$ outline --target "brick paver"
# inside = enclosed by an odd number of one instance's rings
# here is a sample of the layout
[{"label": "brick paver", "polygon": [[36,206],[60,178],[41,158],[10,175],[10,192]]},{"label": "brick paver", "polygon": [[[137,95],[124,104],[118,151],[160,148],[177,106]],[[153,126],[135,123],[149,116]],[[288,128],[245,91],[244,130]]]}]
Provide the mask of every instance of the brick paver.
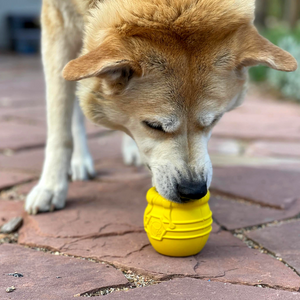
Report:
[{"label": "brick paver", "polygon": [[278,141],[278,140],[289,141],[300,141],[300,107],[296,104],[287,104],[269,99],[263,99],[252,96],[240,107],[223,117],[219,124],[214,130],[214,135],[217,136],[232,138],[236,138],[244,140],[253,140],[262,139]]},{"label": "brick paver", "polygon": [[1,171],[0,169],[0,190],[2,189],[6,189],[13,186],[17,185],[30,180],[34,178],[34,176],[33,175],[19,172],[11,171]]},{"label": "brick paver", "polygon": [[[112,162],[117,160],[119,167],[124,169],[124,166],[121,162],[121,156],[122,134],[115,132],[111,132],[107,131],[103,133],[103,137],[99,138],[89,139],[89,146],[90,150],[97,167],[97,165],[106,164],[109,159]],[[40,173],[43,164],[44,156],[44,147],[38,147],[40,148],[35,148],[28,151],[19,151],[8,155],[4,155],[0,153],[0,166],[1,168],[17,170],[33,173]],[[99,170],[100,173],[105,171]]]},{"label": "brick paver", "polygon": [[0,136],[0,150],[11,149],[15,150],[25,148],[43,146],[45,143],[46,136],[46,132],[45,128],[41,128],[41,127],[24,124],[20,124],[12,122],[6,122],[2,121],[4,122],[0,122],[0,129],[1,127]]},{"label": "brick paver", "polygon": [[253,205],[246,201],[236,201],[219,197],[213,197],[210,201],[210,205],[213,212],[215,220],[221,225],[227,229],[231,230],[263,224],[271,222],[278,220],[282,220],[291,218],[295,217],[300,214],[300,199],[299,199],[289,207],[285,209],[277,209],[266,207],[262,207],[259,205]]},{"label": "brick paver", "polygon": [[[0,114],[0,119],[5,119],[14,120],[20,123],[22,122],[25,123],[37,124],[39,128],[41,125],[46,126],[46,110],[43,104],[42,106],[37,106],[31,107],[33,106],[17,108],[16,107],[6,108],[2,108]],[[44,100],[44,96],[41,100],[42,104]]]},{"label": "brick paver", "polygon": [[300,299],[300,295],[297,293],[278,291],[270,289],[266,289],[243,286],[239,286],[215,282],[210,282],[189,278],[177,279],[159,284],[151,287],[147,287],[143,289],[137,289],[126,292],[121,292],[110,294],[105,297],[109,300],[121,300],[125,299],[136,300],[153,299],[176,300],[188,299],[189,300],[197,300],[201,299],[212,300],[220,299],[225,300],[251,300],[255,299],[272,300],[278,299],[291,300],[296,300]]},{"label": "brick paver", "polygon": [[202,278],[213,278],[218,281],[246,283],[253,286],[260,282],[269,286],[276,286],[287,287],[292,290],[298,290],[300,283],[300,278],[292,271],[287,268],[279,261],[275,261],[269,256],[248,248],[245,244],[227,232],[215,230],[202,253],[196,256],[187,258],[172,258],[163,256],[156,253],[151,246],[143,229],[143,214],[146,204],[144,198],[147,190],[150,186],[150,179],[144,179],[131,181],[128,174],[128,181],[124,183],[120,182],[113,184],[93,182],[73,185],[70,190],[70,199],[65,210],[54,212],[49,219],[41,215],[25,217],[25,224],[20,232],[19,242],[25,245],[37,246],[38,245],[72,255],[97,259],[106,261],[123,268],[133,269],[143,273],[147,273],[159,278],[175,274],[185,276],[194,276]]},{"label": "brick paver", "polygon": [[43,165],[44,153],[44,148],[38,148],[36,149],[31,149],[29,152],[28,150],[24,151],[19,151],[14,153],[2,154],[0,152],[0,165],[1,169],[10,169],[16,171],[20,171],[28,173],[34,173],[38,175],[39,175]]},{"label": "brick paver", "polygon": [[296,220],[285,224],[280,224],[273,226],[268,227],[258,230],[252,231],[246,234],[247,236],[276,255],[276,256],[281,258],[296,270],[300,275],[300,257],[299,253],[300,245],[300,220]]},{"label": "brick paver", "polygon": [[[0,112],[0,120],[4,122],[6,121],[12,123],[12,124],[16,123],[20,125],[34,125],[39,128],[44,130],[46,133],[46,110],[45,105],[44,94],[40,100],[40,104],[33,106],[34,105],[29,105],[25,107],[16,107],[14,106],[1,108]],[[108,131],[108,130],[100,126],[97,126],[86,120],[87,135],[93,135]],[[23,130],[23,136],[31,136],[30,132],[26,132],[26,130]],[[5,148],[10,148],[9,146]],[[0,106],[1,107],[1,101]]]},{"label": "brick paver", "polygon": [[0,226],[1,226],[5,223],[6,223],[11,219],[15,217],[20,216],[24,214],[24,203],[21,201],[10,201],[1,199],[0,202]]},{"label": "brick paver", "polygon": [[[75,295],[81,294],[109,286],[126,285],[128,282],[121,272],[108,265],[98,264],[83,260],[66,257],[47,254],[15,245],[0,245],[1,274],[0,275],[0,298],[4,300],[9,299],[23,300],[34,299],[51,299],[55,300],[62,299],[66,300],[73,299]],[[6,288],[13,286],[17,289],[9,294],[5,292]],[[23,275],[23,277],[16,277],[8,275],[16,272]]]},{"label": "brick paver", "polygon": [[286,171],[282,170],[270,170],[263,168],[254,168],[236,167],[234,168],[215,168],[212,186],[214,190],[236,197],[255,202],[256,203],[280,209],[286,209],[295,204],[295,203],[300,197],[300,189],[299,180],[300,176],[299,172]]},{"label": "brick paver", "polygon": [[277,142],[261,141],[257,141],[248,147],[246,154],[250,156],[256,155],[266,157],[270,156],[285,157],[292,157],[290,158],[296,157],[300,157],[300,143],[293,142],[293,143],[289,142],[283,143],[285,142]]},{"label": "brick paver", "polygon": [[[46,134],[44,80],[39,59],[33,57],[0,57],[0,227],[13,217],[24,216],[24,224],[19,233],[18,245],[1,245],[10,236],[0,236],[0,260],[6,262],[1,265],[0,299],[71,299],[76,294],[127,283],[126,279],[116,267],[167,281],[155,286],[109,294],[106,299],[152,299],[158,297],[165,299],[199,299],[200,294],[207,299],[300,299],[300,247],[299,242],[300,222],[297,218],[300,212],[300,156],[299,152],[300,132],[300,105],[277,101],[255,94],[250,95],[244,105],[226,116],[216,127],[209,146],[213,163],[217,166],[214,170],[211,205],[215,221],[210,239],[202,252],[196,256],[185,258],[174,258],[158,255],[150,245],[143,228],[143,213],[146,206],[145,195],[151,184],[150,174],[142,167],[128,167],[123,164],[121,152],[122,134],[87,124],[90,148],[98,175],[93,182],[71,183],[65,210],[29,217],[23,210],[22,194],[27,194],[36,181],[42,167]],[[35,249],[27,249],[23,246],[42,247],[71,255],[67,257],[39,252]],[[264,253],[240,240],[241,235],[259,244],[265,249]],[[6,274],[18,271],[27,275],[22,278],[15,278]],[[104,264],[86,261],[82,258],[106,262],[114,266],[109,268]],[[5,293],[5,288],[14,285],[17,289],[9,294]],[[11,186],[13,191],[4,191]],[[195,277],[195,279],[175,277]],[[238,233],[239,239],[233,234]]]}]

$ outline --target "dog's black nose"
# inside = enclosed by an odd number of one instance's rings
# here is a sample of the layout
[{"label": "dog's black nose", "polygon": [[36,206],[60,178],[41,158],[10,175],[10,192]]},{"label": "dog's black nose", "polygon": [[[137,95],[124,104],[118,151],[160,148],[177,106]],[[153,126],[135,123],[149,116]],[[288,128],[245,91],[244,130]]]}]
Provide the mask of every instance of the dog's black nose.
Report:
[{"label": "dog's black nose", "polygon": [[198,200],[204,197],[207,193],[207,187],[206,182],[194,182],[196,183],[192,183],[181,185],[178,186],[178,192],[180,199],[181,197],[182,202],[187,202],[190,200]]}]

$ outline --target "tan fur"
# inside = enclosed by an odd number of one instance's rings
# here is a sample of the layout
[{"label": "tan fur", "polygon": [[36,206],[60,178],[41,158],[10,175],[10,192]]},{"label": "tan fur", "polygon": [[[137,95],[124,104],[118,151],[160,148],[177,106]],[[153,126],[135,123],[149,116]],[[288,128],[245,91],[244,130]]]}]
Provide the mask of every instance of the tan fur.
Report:
[{"label": "tan fur", "polygon": [[[111,128],[124,131],[136,141],[143,159],[152,171],[154,185],[163,196],[174,201],[180,201],[177,191],[178,188],[194,183],[210,185],[212,171],[207,149],[207,144],[213,127],[223,114],[240,104],[245,93],[247,78],[247,68],[261,63],[278,70],[291,71],[297,69],[297,63],[291,55],[275,46],[260,36],[253,25],[255,0],[71,0],[44,0],[43,10],[44,56],[49,97],[49,153],[47,157],[53,156],[50,161],[46,161],[41,182],[36,193],[28,197],[27,212],[41,210],[39,206],[40,202],[47,203],[42,210],[48,210],[54,198],[45,199],[42,193],[46,188],[53,192],[61,179],[50,166],[53,161],[58,165],[60,155],[65,160],[61,173],[67,173],[69,155],[65,146],[70,140],[70,112],[67,107],[73,105],[66,92],[70,84],[60,78],[63,65],[72,59],[65,67],[63,73],[64,78],[71,81],[81,80],[78,90],[81,106],[86,116],[94,122]],[[74,57],[80,46],[83,23],[85,27],[82,52],[79,58]],[[154,129],[152,124],[149,128],[149,123],[161,125],[161,130]],[[66,193],[66,183],[62,192]],[[46,176],[50,169],[52,175]]]},{"label": "tan fur", "polygon": [[[174,93],[172,101],[178,102],[178,113],[186,107],[196,115],[208,105],[220,110],[222,106],[226,106],[226,102],[243,89],[246,78],[245,74],[241,75],[243,67],[262,63],[281,70],[291,71],[296,68],[296,62],[290,55],[270,43],[261,37],[253,26],[254,1],[189,0],[183,1],[169,1],[165,0],[147,1],[131,1],[112,0],[99,3],[89,13],[85,39],[84,56],[68,64],[64,71],[64,77],[69,80],[77,80],[88,77],[99,75],[101,69],[119,61],[130,61],[140,65],[145,76],[135,83],[135,91],[140,88],[138,95],[132,94],[128,91],[108,103],[86,92],[86,86],[92,90],[101,90],[101,84],[105,79],[92,79],[88,82],[84,82],[83,87],[79,92],[83,108],[89,118],[99,123],[103,122],[107,127],[111,122],[102,118],[105,113],[105,106],[99,119],[96,107],[103,104],[116,113],[132,115],[133,108],[140,119],[144,118],[158,107],[164,106],[173,111],[173,104],[165,94]],[[152,60],[165,61],[165,65],[161,64],[162,72]],[[110,124],[114,128],[122,128],[115,124]],[[145,100],[142,94],[148,95]],[[214,103],[207,100],[214,99]]]}]

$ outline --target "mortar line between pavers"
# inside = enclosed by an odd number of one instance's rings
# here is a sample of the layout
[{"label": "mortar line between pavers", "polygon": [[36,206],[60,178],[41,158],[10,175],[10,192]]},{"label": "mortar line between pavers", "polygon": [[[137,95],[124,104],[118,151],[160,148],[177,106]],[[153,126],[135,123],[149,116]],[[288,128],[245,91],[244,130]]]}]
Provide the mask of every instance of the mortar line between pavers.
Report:
[{"label": "mortar line between pavers", "polygon": [[[20,147],[14,148],[0,148],[0,154],[5,155],[6,152],[8,151],[12,151],[13,155],[11,156],[10,157],[21,152],[27,152],[31,150],[36,150],[45,148],[45,143],[47,142],[44,142],[36,144]],[[88,134],[87,135],[88,140],[93,140],[93,139],[102,137],[107,136],[117,131],[109,130],[107,131],[100,132],[96,133],[92,133]]]},{"label": "mortar line between pavers", "polygon": [[232,201],[246,203],[246,204],[258,206],[264,208],[269,208],[281,211],[285,210],[285,209],[278,206],[260,202],[261,201],[256,201],[252,199],[244,198],[237,196],[234,195],[230,193],[223,192],[213,188],[212,187],[210,191],[212,197],[220,198],[226,200],[230,200]]},{"label": "mortar line between pavers", "polygon": [[111,286],[100,288],[85,292],[80,294],[74,295],[74,297],[91,297],[104,296],[111,293],[128,289],[132,289],[136,288],[134,285],[133,287],[129,281],[127,284],[123,284]]},{"label": "mortar line between pavers", "polygon": [[[265,284],[254,284],[256,285],[244,283],[239,282],[231,281],[224,282],[215,280],[217,278],[223,277],[227,274],[225,273],[230,271],[232,270],[226,270],[223,275],[216,276],[212,277],[204,276],[200,276],[184,275],[178,274],[166,275],[158,280],[155,280],[152,284],[144,286],[131,286],[130,289],[141,288],[149,286],[158,284],[176,279],[180,279],[187,278],[205,281],[219,282],[220,283],[235,285],[239,285],[252,287],[261,288],[268,288],[268,289],[284,291],[291,292],[299,292],[300,290],[296,291],[292,289],[285,288],[281,286],[272,286]],[[107,294],[95,295],[87,295],[90,293],[84,293],[86,294],[80,296],[100,296],[105,295]],[[111,293],[118,291],[122,291],[122,289],[120,290],[115,290],[108,292]],[[121,270],[123,273],[127,271],[126,270],[118,269]],[[105,289],[106,288],[102,288],[98,290],[101,291]],[[164,275],[160,273],[156,273],[162,275]],[[139,276],[144,276],[142,275],[136,275]]]},{"label": "mortar line between pavers", "polygon": [[[258,230],[265,227],[258,227],[260,226],[264,226],[266,227],[284,224],[295,221],[300,218],[300,213],[299,215],[293,218],[291,218],[287,220],[283,220],[279,222],[278,221],[274,221],[272,222],[254,226],[246,228],[242,228],[233,230],[228,230],[214,219],[215,223],[220,226],[220,230],[223,230],[231,233],[232,235],[240,240],[250,248],[254,250],[257,250],[264,254],[266,254],[277,260],[281,262],[287,267],[297,274],[300,277],[300,273],[283,259],[284,258],[278,257],[275,254],[275,253],[262,246],[262,245],[253,240],[249,238],[245,235],[245,231],[249,231]],[[299,289],[298,293],[299,291],[300,293],[300,287]],[[252,243],[253,245],[250,244]]]},{"label": "mortar line between pavers", "polygon": [[[289,264],[281,257],[276,256],[276,254],[270,250],[266,248],[262,245],[254,240],[248,237],[243,233],[238,233],[244,237],[241,238],[236,235],[235,236],[242,241],[250,248],[260,251],[262,253],[267,254],[273,258],[281,262],[287,267],[291,269],[293,271],[300,277],[300,273],[294,268]],[[299,286],[299,291],[297,292],[300,292],[300,288]],[[252,243],[253,245],[250,244]],[[257,248],[254,247],[256,246]]]},{"label": "mortar line between pavers", "polygon": [[300,219],[300,214],[296,215],[296,216],[280,220],[276,220],[269,222],[263,223],[256,225],[245,227],[238,228],[236,229],[228,230],[224,227],[216,222],[216,223],[227,231],[232,232],[232,233],[238,231],[251,231],[263,229],[263,228],[277,226],[287,224],[293,222],[294,222]]},{"label": "mortar line between pavers", "polygon": [[269,142],[279,142],[288,143],[288,142],[292,143],[296,143],[300,142],[300,139],[296,137],[285,138],[281,137],[278,140],[278,137],[266,137],[268,136],[262,137],[249,137],[233,136],[215,132],[213,135],[214,138],[220,138],[224,139],[237,140],[244,143],[251,143],[256,142],[261,140]]},{"label": "mortar line between pavers", "polygon": [[16,172],[29,175],[35,176],[37,179],[39,176],[38,174],[37,176],[37,171],[33,170],[34,169],[29,170],[25,169],[11,168],[7,167],[3,167],[2,169],[1,167],[1,171],[14,172]]},{"label": "mortar line between pavers", "polygon": [[225,273],[234,270],[232,269],[230,270],[225,270],[223,275],[208,277],[210,276],[201,276],[183,275],[177,274],[171,275],[167,275],[161,278],[161,282],[165,282],[169,280],[187,278],[195,279],[205,281],[209,281],[218,282],[226,284],[238,285],[255,287],[264,288],[269,288],[269,289],[285,291],[292,292],[298,292],[300,295],[300,288],[298,291],[291,289],[279,286],[273,286],[266,284],[253,284],[242,282],[231,281],[229,280],[225,282],[215,280],[215,279],[223,277],[227,274]]},{"label": "mortar line between pavers", "polygon": [[[226,284],[230,284],[236,286],[240,285],[241,286],[246,286],[260,288],[266,288],[278,291],[278,290],[282,291],[291,292],[295,293],[296,291],[295,290],[283,289],[279,287],[275,287],[269,286],[265,284],[259,285],[261,284],[255,285],[248,284],[244,283],[230,282],[223,282],[211,280],[208,281],[210,281],[222,283]],[[91,297],[97,297],[104,296],[111,293],[118,292],[124,292],[129,290],[127,289],[144,288],[142,287],[136,287],[132,287],[123,289],[116,289],[115,291],[113,286],[113,290],[108,293],[95,295],[95,291],[94,293],[86,293],[81,295],[81,297],[86,297],[84,296]],[[171,281],[175,279],[179,279],[188,278],[205,281],[207,281],[202,278],[199,278],[187,276],[174,276],[174,277],[154,283],[151,285],[156,285],[160,284],[164,282]],[[99,292],[104,290],[105,289],[100,289]]]},{"label": "mortar line between pavers", "polygon": [[[36,176],[32,178],[27,180],[21,181],[16,184],[14,184],[6,186],[0,188],[0,193],[3,192],[9,191],[14,189],[21,185],[29,183],[36,181],[36,180],[40,177]],[[24,174],[26,174],[25,172]],[[19,194],[18,196],[20,196]]]},{"label": "mortar line between pavers", "polygon": [[34,150],[38,149],[46,147],[45,146],[45,142],[41,142],[43,143],[34,144],[26,146],[25,146],[18,148],[19,147],[13,148],[0,148],[1,155],[2,153],[4,156],[7,151],[11,151],[14,153],[12,154],[17,154],[19,152],[23,152],[31,150]]},{"label": "mortar line between pavers", "polygon": [[5,148],[0,148],[0,155],[6,156],[8,157],[14,155],[15,151],[13,149]]},{"label": "mortar line between pavers", "polygon": [[109,237],[122,236],[133,233],[143,233],[144,231],[144,229],[134,229],[132,230],[123,231],[119,232],[102,233],[93,233],[89,235],[69,236],[57,236],[49,235],[38,232],[38,235],[42,237],[48,238],[63,239],[76,239],[76,240],[69,242],[68,242],[64,245],[70,244],[77,243],[75,242],[91,239],[96,239],[104,237]]}]

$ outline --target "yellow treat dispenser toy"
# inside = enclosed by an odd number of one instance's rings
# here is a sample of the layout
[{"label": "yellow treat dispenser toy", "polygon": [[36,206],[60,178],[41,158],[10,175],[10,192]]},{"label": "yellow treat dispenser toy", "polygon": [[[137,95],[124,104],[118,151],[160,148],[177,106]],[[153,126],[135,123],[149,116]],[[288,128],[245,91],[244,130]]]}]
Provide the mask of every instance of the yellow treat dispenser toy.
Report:
[{"label": "yellow treat dispenser toy", "polygon": [[200,252],[206,244],[212,229],[212,214],[208,202],[210,198],[209,192],[202,199],[183,204],[175,203],[163,198],[154,187],[147,192],[147,199],[148,205],[145,211],[144,218],[144,227],[150,242],[157,252],[164,255],[178,257],[192,256]]}]

